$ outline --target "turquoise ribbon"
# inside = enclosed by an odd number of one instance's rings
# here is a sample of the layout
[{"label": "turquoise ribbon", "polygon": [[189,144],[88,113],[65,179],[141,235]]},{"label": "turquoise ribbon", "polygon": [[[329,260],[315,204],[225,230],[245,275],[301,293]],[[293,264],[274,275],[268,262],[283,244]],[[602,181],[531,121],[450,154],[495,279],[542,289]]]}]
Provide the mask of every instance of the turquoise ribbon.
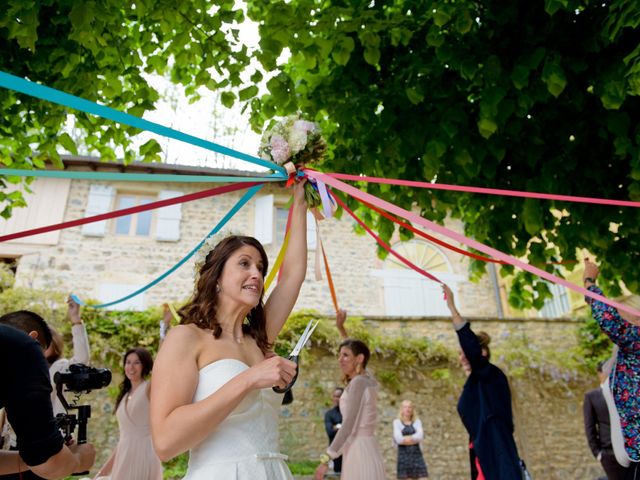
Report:
[{"label": "turquoise ribbon", "polygon": [[265,167],[280,173],[280,179],[286,179],[288,175],[283,167],[276,164],[194,136],[180,132],[171,128],[131,115],[49,87],[44,86],[4,72],[0,72],[0,86],[9,89],[44,100],[127,125],[181,141],[258,165]]},{"label": "turquoise ribbon", "polygon": [[87,304],[74,294],[70,295],[73,300],[80,305],[98,309],[108,307],[122,302],[134,297],[156,285],[172,273],[190,259],[203,245],[209,238],[219,232],[228,221],[264,186],[262,185],[257,185],[249,189],[243,196],[209,233],[182,259],[176,264],[153,281],[128,295],[119,299],[107,303],[99,304]]},{"label": "turquoise ribbon", "polygon": [[271,182],[282,181],[282,177],[277,173],[265,176],[246,177],[201,175],[154,174],[144,173],[94,172],[63,170],[35,170],[13,169],[0,169],[0,175],[10,176],[29,177],[63,178],[85,180],[124,181],[191,183],[211,183],[224,182],[233,183],[262,181],[267,182]]}]

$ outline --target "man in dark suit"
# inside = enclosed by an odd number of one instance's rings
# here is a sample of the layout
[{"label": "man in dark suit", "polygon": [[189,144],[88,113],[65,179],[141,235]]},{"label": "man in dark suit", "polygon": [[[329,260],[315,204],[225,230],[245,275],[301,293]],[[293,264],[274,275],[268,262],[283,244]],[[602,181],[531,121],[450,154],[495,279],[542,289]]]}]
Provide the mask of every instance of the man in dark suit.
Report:
[{"label": "man in dark suit", "polygon": [[[329,443],[330,445],[342,424],[342,417],[339,406],[339,401],[344,389],[338,386],[332,393],[332,399],[333,407],[325,413],[324,422],[325,420],[325,429],[329,439]],[[333,466],[334,472],[341,473],[342,455],[333,460]]]},{"label": "man in dark suit", "polygon": [[[619,464],[616,459],[612,449],[609,414],[606,402],[601,388],[599,387],[589,391],[585,394],[583,407],[585,431],[589,446],[593,454],[601,464],[606,473],[607,480],[624,480],[627,469]],[[601,385],[606,379],[607,375],[603,371],[603,366],[605,362],[600,362],[597,367],[598,375]]]}]

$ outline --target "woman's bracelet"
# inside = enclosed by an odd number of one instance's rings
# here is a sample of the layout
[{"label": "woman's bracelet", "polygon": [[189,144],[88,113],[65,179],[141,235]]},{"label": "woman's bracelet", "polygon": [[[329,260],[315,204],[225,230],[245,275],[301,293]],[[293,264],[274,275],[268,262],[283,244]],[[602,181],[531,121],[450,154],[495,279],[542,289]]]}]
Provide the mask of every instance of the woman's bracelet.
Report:
[{"label": "woman's bracelet", "polygon": [[320,457],[320,463],[323,464],[328,464],[331,459],[331,458],[327,453],[323,453]]}]

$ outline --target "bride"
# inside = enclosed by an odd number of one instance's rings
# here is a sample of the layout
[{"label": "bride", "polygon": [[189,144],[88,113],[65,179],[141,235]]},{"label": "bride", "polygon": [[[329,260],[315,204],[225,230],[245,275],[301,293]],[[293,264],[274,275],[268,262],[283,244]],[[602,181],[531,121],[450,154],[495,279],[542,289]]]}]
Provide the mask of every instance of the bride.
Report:
[{"label": "bride", "polygon": [[263,306],[263,282],[267,272],[268,258],[261,244],[253,237],[231,236],[224,239],[207,255],[197,277],[193,297],[179,312],[182,324],[170,330],[157,357],[152,383],[150,412],[153,444],[160,459],[166,461],[190,449],[189,467],[185,480],[234,479],[276,480],[293,478],[279,451],[278,415],[282,397],[271,390],[273,386],[285,387],[295,374],[297,368],[293,362],[270,353],[270,349],[295,304],[306,273],[307,259],[306,230],[306,207],[303,179],[294,185],[290,238],[279,282]]}]

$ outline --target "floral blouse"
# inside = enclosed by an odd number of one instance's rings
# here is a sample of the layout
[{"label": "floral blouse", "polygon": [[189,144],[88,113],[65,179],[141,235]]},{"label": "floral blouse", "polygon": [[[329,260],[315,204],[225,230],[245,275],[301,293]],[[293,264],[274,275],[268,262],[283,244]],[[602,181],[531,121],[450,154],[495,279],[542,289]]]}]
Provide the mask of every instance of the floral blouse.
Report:
[{"label": "floral blouse", "polygon": [[[619,414],[626,451],[632,461],[640,462],[640,328],[624,320],[616,309],[600,301],[586,297],[587,302],[591,305],[593,316],[602,330],[619,348],[616,361],[616,367],[611,373],[609,381],[613,386],[612,391],[614,400]],[[592,292],[602,295],[603,293],[597,286],[593,285],[588,288]]]}]

